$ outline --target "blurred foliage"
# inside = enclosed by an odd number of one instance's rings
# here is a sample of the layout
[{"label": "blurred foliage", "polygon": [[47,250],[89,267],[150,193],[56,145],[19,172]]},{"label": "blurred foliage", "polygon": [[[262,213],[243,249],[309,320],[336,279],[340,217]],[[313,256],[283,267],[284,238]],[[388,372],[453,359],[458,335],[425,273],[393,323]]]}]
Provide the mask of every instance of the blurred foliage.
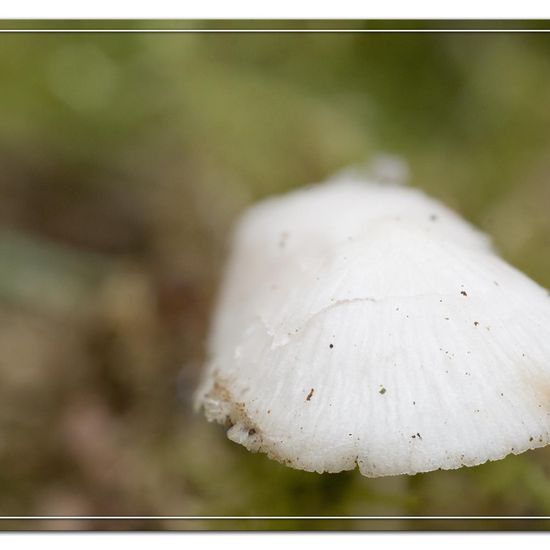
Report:
[{"label": "blurred foliage", "polygon": [[[474,468],[370,480],[354,472],[323,476],[289,469],[226,441],[222,429],[191,413],[192,394],[204,356],[204,341],[226,250],[227,235],[236,216],[253,200],[318,180],[347,165],[375,161],[380,153],[397,155],[408,163],[411,182],[448,204],[492,235],[503,256],[542,284],[550,287],[550,36],[530,34],[2,34],[0,42],[0,515],[41,515],[550,515],[550,452],[543,449]],[[126,522],[41,522],[46,528],[354,528],[454,528],[458,523],[400,519],[389,522],[292,520],[240,522],[158,520]],[[468,523],[470,528],[511,526],[504,520]],[[543,527],[542,523],[523,522],[512,526]]]}]

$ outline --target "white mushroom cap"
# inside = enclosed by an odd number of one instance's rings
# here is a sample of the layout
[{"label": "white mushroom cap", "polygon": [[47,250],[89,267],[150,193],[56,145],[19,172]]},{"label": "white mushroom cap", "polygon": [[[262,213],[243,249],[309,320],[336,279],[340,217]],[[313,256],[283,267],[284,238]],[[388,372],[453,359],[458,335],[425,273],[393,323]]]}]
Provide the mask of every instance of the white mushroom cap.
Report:
[{"label": "white mushroom cap", "polygon": [[550,299],[548,292],[496,256],[485,236],[442,205],[413,189],[355,180],[350,176],[262,202],[248,211],[239,224],[209,346],[211,359],[197,394],[197,404],[203,407],[208,419],[229,425],[228,438],[295,468],[320,472],[337,472],[358,466],[362,474],[373,477],[471,466],[550,443]]}]

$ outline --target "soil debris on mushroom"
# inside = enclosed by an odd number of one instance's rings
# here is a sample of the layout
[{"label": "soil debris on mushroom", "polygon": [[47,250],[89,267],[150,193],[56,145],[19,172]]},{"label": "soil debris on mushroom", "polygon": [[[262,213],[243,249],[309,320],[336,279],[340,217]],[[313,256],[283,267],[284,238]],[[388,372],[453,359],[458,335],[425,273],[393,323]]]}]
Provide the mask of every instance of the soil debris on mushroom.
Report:
[{"label": "soil debris on mushroom", "polygon": [[[363,475],[373,477],[473,466],[550,443],[550,304],[546,290],[501,259],[494,250],[488,237],[443,205],[417,189],[372,181],[349,173],[324,183],[265,200],[249,209],[239,221],[209,341],[210,360],[196,394],[196,407],[204,409],[208,420],[227,424],[229,438],[253,451],[259,451],[293,468],[321,472],[337,472],[358,467]],[[331,344],[337,334],[338,346]]]}]

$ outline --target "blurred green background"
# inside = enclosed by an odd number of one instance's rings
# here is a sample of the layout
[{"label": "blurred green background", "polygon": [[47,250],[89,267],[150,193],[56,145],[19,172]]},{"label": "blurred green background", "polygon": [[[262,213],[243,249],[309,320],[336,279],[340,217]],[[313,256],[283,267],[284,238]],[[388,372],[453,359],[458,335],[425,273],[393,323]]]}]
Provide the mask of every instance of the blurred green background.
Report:
[{"label": "blurred green background", "polygon": [[[191,399],[204,356],[204,342],[227,249],[227,235],[238,213],[257,199],[322,179],[351,164],[374,163],[383,154],[396,155],[408,164],[411,184],[427,190],[489,233],[504,257],[546,287],[550,287],[550,34],[131,34],[0,34],[0,515],[550,515],[550,451],[542,449],[472,469],[366,480],[356,472],[321,475],[291,470],[226,440],[222,426],[213,426],[191,411]],[[216,528],[411,529],[421,525],[411,519],[388,522],[295,520],[239,522],[158,520],[102,523],[92,520],[35,522],[41,528]],[[506,528],[510,524],[503,520],[462,524],[474,528]],[[456,521],[422,522],[423,528],[456,528]],[[525,521],[512,524],[516,529],[545,526]],[[0,528],[15,528],[22,523],[3,522]]]}]

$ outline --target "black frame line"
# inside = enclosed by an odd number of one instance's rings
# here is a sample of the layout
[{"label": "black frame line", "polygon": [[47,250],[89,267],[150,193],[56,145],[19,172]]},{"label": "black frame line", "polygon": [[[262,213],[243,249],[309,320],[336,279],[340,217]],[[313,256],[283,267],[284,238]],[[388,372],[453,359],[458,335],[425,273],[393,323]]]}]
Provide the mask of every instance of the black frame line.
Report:
[{"label": "black frame line", "polygon": [[[263,34],[270,33],[293,34],[350,34],[354,33],[367,34],[443,34],[447,33],[460,34],[497,34],[508,33],[519,34],[536,33],[541,34],[550,33],[550,29],[532,28],[494,28],[486,29],[464,28],[444,29],[440,28],[364,29],[274,29],[270,28],[262,29],[229,29],[172,29],[168,28],[144,29],[140,28],[130,29],[97,29],[39,29],[5,29],[0,29],[0,34],[104,34],[108,33],[121,34],[149,33],[158,34],[234,34]],[[180,516],[176,515],[146,516],[133,515],[127,516],[15,516],[0,516],[0,521],[17,521],[34,520],[38,521],[53,520],[99,520],[104,521],[129,520],[185,520],[189,521],[204,520],[220,521],[275,520],[369,520],[375,521],[410,520],[464,520],[468,521],[483,520],[550,520],[550,516],[390,516],[226,516]],[[351,24],[360,24],[369,20],[345,20]],[[5,24],[16,23],[16,20],[0,20],[0,25]],[[481,21],[477,20],[462,21],[457,20],[458,25]],[[269,23],[269,20],[253,20],[244,22]],[[537,20],[536,23],[550,24],[550,20]],[[507,24],[504,20],[490,20],[489,22]],[[435,24],[443,20],[433,20],[426,23]],[[128,23],[139,23],[141,20],[129,20]],[[529,20],[519,21],[527,24],[534,22]],[[406,23],[414,23],[414,20],[407,20]],[[241,20],[234,20],[235,24]],[[112,21],[106,20],[100,23]],[[292,19],[286,22],[292,23]]]}]

